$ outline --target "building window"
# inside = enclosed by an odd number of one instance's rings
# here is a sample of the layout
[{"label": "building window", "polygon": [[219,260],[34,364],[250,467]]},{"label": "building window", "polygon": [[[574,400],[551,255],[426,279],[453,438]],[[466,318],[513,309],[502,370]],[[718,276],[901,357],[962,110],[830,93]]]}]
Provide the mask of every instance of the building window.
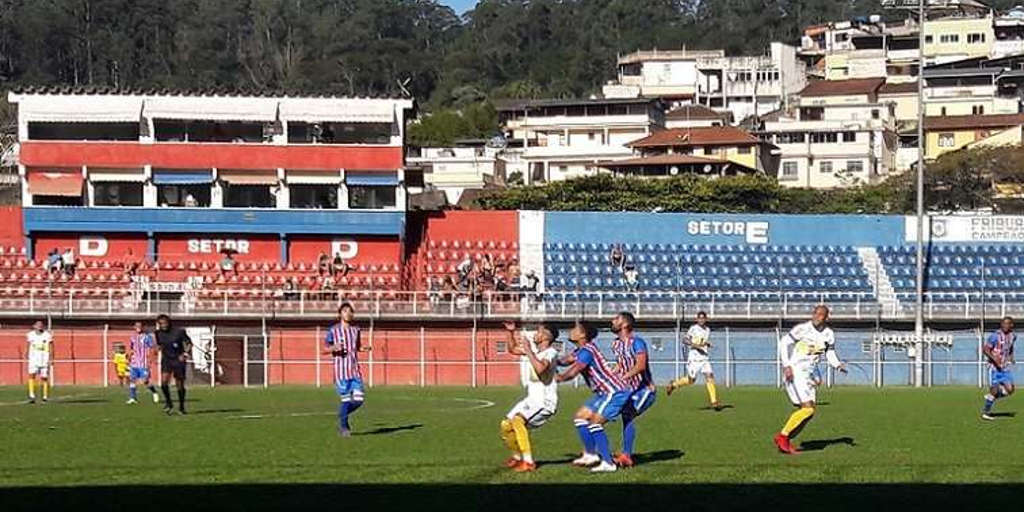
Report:
[{"label": "building window", "polygon": [[32,202],[33,206],[84,206],[84,196],[62,196],[48,195],[32,194]]},{"label": "building window", "polygon": [[940,111],[940,115],[942,116],[946,116],[947,114],[947,108],[945,107],[941,107]]},{"label": "building window", "polygon": [[851,143],[856,142],[856,133],[854,132],[843,132],[842,137],[842,141],[845,143]]},{"label": "building window", "polygon": [[846,163],[847,168],[847,172],[853,174],[858,174],[864,172],[863,162],[858,160],[851,160]]},{"label": "building window", "polygon": [[819,172],[825,174],[829,174],[833,173],[833,163],[830,161],[823,161],[819,163]]},{"label": "building window", "polygon": [[749,146],[742,146],[737,148],[737,153],[740,154],[750,154],[751,152],[751,147]]},{"label": "building window", "polygon": [[838,134],[834,132],[826,132],[824,133],[811,133],[811,143],[817,144],[828,143],[834,144],[838,142]]},{"label": "building window", "polygon": [[276,207],[276,197],[272,191],[272,187],[268,185],[236,185],[228,183],[224,185],[224,207],[233,208],[272,208]]},{"label": "building window", "polygon": [[932,35],[926,35],[925,38],[925,43],[928,44],[932,44],[934,40]]},{"label": "building window", "polygon": [[390,123],[322,123],[288,122],[288,142],[294,144],[389,144],[395,129]]},{"label": "building window", "polygon": [[270,141],[262,122],[222,121],[178,120],[157,119],[153,121],[155,139],[159,142],[208,142],[231,143],[258,143]]},{"label": "building window", "polygon": [[959,43],[959,34],[941,34],[940,37],[940,43]]},{"label": "building window", "polygon": [[984,115],[984,106],[982,105],[975,105],[973,106],[972,107],[972,114],[975,115]]},{"label": "building window", "polygon": [[953,133],[940,133],[938,139],[938,146],[941,148],[950,148],[954,147],[955,143],[955,137]]},{"label": "building window", "polygon": [[802,132],[791,132],[787,133],[779,133],[777,136],[777,144],[785,144],[804,143],[806,140],[806,134]]},{"label": "building window", "polygon": [[93,184],[93,204],[96,206],[143,206],[143,183],[121,182],[102,182]]},{"label": "building window", "polygon": [[780,178],[780,180],[790,181],[798,179],[798,166],[797,162],[788,161],[790,162],[783,162],[782,167],[782,172]]},{"label": "building window", "polygon": [[871,115],[872,119],[876,120],[880,118],[880,111],[877,109],[872,109],[871,111]]},{"label": "building window", "polygon": [[337,185],[289,185],[290,207],[296,209],[338,209],[338,189]]},{"label": "building window", "polygon": [[139,141],[139,122],[73,122],[67,123],[45,122],[28,122],[28,139],[33,140],[70,140]]},{"label": "building window", "polygon": [[158,205],[166,207],[209,207],[211,202],[211,188],[209,184],[193,184],[189,185],[158,185],[157,191],[158,201]]},{"label": "building window", "polygon": [[349,208],[354,209],[382,209],[395,208],[397,203],[396,194],[397,187],[393,186],[350,186],[348,187],[349,197]]},{"label": "building window", "polygon": [[967,35],[967,42],[970,44],[976,44],[983,43],[987,40],[984,33],[971,33]]}]

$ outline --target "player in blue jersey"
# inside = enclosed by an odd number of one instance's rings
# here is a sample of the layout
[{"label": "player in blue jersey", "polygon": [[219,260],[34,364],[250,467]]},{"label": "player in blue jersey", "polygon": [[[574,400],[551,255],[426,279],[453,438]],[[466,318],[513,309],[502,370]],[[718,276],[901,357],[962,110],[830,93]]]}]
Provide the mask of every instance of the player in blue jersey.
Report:
[{"label": "player in blue jersey", "polygon": [[984,406],[981,418],[991,420],[995,419],[991,412],[993,406],[996,400],[1011,395],[1015,391],[1012,370],[1014,359],[1014,345],[1017,337],[1014,331],[1014,320],[1010,317],[1004,317],[1001,322],[999,330],[992,333],[982,346],[982,350],[989,363],[990,369],[990,391],[984,398]]},{"label": "player in blue jersey", "polygon": [[636,435],[635,420],[654,404],[656,395],[649,364],[648,346],[645,340],[635,334],[634,329],[637,321],[631,312],[621,312],[612,319],[611,328],[616,337],[612,344],[613,351],[617,358],[617,370],[629,387],[632,394],[622,413],[623,427],[622,451],[613,458],[619,467],[631,467],[635,464],[632,458]]},{"label": "player in blue jersey", "polygon": [[631,390],[621,376],[610,369],[600,351],[593,342],[597,335],[597,331],[594,327],[577,322],[569,334],[569,339],[578,347],[570,358],[571,366],[557,377],[558,383],[570,380],[581,375],[595,394],[577,412],[574,418],[574,423],[583,446],[583,454],[572,463],[577,466],[592,467],[591,472],[613,472],[617,470],[612,457],[608,440],[604,427],[606,423],[620,416],[622,409],[630,399]]}]

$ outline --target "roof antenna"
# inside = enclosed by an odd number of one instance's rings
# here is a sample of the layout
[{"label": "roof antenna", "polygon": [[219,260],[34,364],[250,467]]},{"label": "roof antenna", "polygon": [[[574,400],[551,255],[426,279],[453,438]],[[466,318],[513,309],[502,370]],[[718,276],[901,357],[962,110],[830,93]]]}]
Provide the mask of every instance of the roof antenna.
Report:
[{"label": "roof antenna", "polygon": [[405,97],[410,97],[412,96],[410,92],[407,87],[411,81],[411,77],[407,77],[404,81],[395,80],[402,92]]}]

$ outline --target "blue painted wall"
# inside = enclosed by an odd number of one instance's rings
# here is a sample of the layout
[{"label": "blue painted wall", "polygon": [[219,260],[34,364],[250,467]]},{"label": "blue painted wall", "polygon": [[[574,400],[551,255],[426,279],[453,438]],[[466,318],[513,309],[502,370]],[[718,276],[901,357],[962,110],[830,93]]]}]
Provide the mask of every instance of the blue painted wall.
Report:
[{"label": "blue painted wall", "polygon": [[80,233],[126,232],[159,233],[297,234],[402,235],[404,231],[405,212],[294,210],[239,209],[132,208],[93,208],[29,207],[24,209],[25,232],[29,235],[38,231]]},{"label": "blue painted wall", "polygon": [[549,212],[545,216],[545,242],[630,243],[753,245],[835,245],[860,246],[904,245],[905,221],[903,216],[866,215],[797,215],[646,213]]}]

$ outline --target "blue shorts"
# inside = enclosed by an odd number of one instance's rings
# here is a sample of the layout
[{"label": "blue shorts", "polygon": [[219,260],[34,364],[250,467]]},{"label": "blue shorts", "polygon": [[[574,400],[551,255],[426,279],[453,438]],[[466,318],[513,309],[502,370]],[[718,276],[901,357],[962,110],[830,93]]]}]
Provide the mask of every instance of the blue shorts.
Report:
[{"label": "blue shorts", "polygon": [[1005,369],[1001,371],[994,368],[990,370],[990,386],[994,387],[1002,385],[1008,385],[1012,387],[1014,384],[1014,378],[1011,370]]},{"label": "blue shorts", "polygon": [[596,394],[585,403],[585,407],[594,412],[600,415],[606,420],[611,421],[621,415],[622,410],[630,399],[631,391],[620,391],[610,394]]},{"label": "blue shorts", "polygon": [[638,416],[642,414],[654,404],[656,400],[656,390],[645,387],[635,391],[631,394],[630,399],[626,406],[626,407],[633,416]]},{"label": "blue shorts", "polygon": [[361,379],[354,379],[336,380],[336,387],[337,393],[341,396],[343,400],[350,399],[356,399],[362,402],[364,394],[364,386]]},{"label": "blue shorts", "polygon": [[148,380],[150,376],[149,369],[147,368],[140,368],[132,367],[129,371],[129,376],[130,380],[134,381],[139,380]]}]

